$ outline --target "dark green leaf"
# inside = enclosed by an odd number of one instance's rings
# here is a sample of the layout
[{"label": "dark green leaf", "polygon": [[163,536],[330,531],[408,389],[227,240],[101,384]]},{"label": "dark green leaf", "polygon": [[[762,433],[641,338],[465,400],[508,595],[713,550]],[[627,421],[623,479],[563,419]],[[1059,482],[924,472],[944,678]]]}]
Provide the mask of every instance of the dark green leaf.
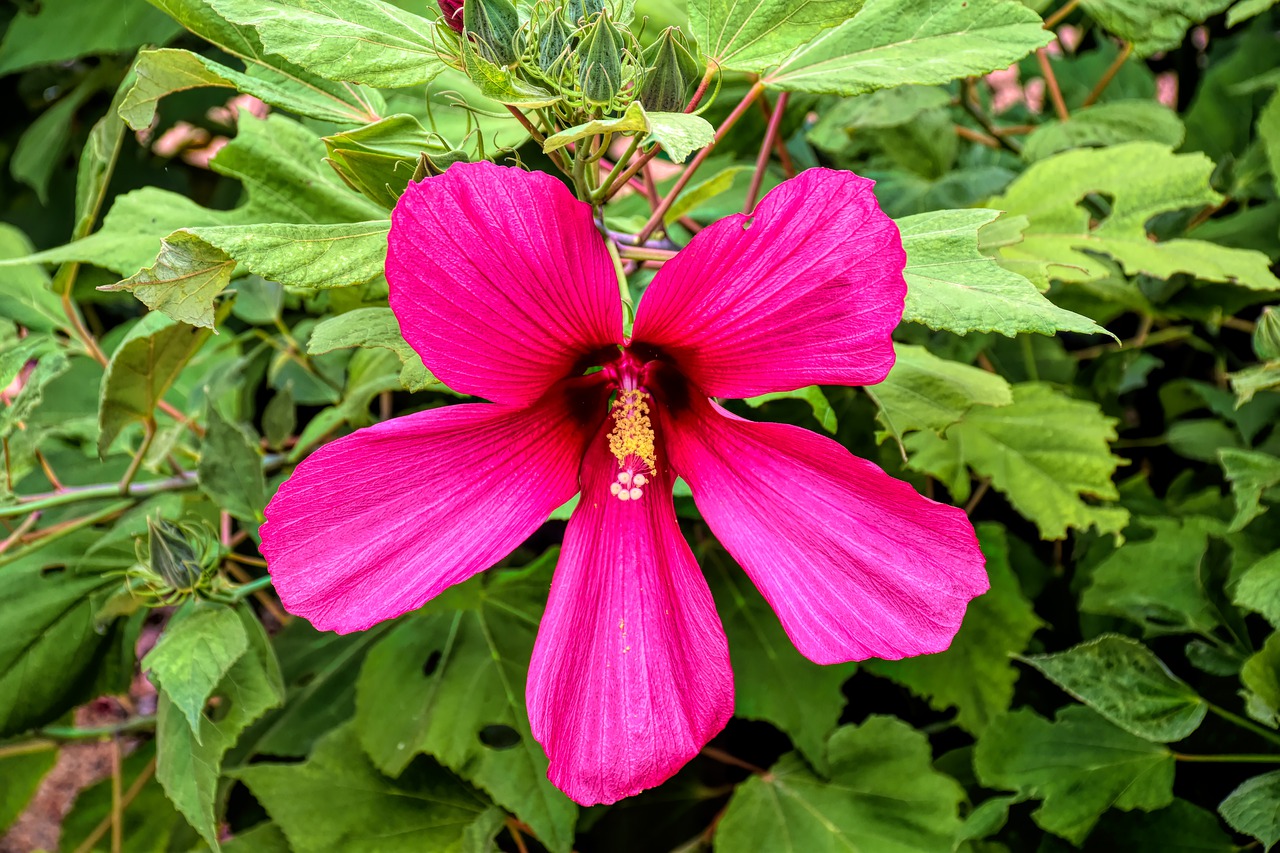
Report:
[{"label": "dark green leaf", "polygon": [[248,637],[241,619],[234,609],[225,605],[189,603],[174,615],[157,643],[142,661],[143,670],[150,670],[150,679],[186,717],[198,742],[200,737],[200,724],[205,706],[211,694],[237,660],[248,651]]},{"label": "dark green leaf", "polygon": [[1240,785],[1218,806],[1223,817],[1232,828],[1258,839],[1268,850],[1280,840],[1280,771],[1275,771],[1252,778]]},{"label": "dark green leaf", "polygon": [[201,489],[220,506],[241,520],[256,524],[264,520],[263,511],[267,503],[265,482],[262,470],[262,459],[257,442],[245,428],[225,418],[211,401],[207,411],[207,426],[197,471]]}]

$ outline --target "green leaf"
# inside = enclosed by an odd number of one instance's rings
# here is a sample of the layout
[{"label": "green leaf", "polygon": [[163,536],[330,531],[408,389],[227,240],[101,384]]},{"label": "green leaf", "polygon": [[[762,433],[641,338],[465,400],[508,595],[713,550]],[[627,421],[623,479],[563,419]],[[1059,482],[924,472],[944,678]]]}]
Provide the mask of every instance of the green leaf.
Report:
[{"label": "green leaf", "polygon": [[1208,535],[1216,528],[1202,519],[1143,518],[1141,524],[1154,532],[1147,541],[1129,541],[1095,568],[1089,585],[1081,596],[1080,607],[1083,612],[1119,616],[1142,626],[1147,636],[1191,632],[1207,635],[1216,627],[1219,621],[1200,576],[1202,562],[1208,546]]},{"label": "green leaf", "polygon": [[905,433],[929,429],[940,434],[959,421],[976,405],[999,407],[1013,403],[1012,390],[1007,381],[998,375],[975,367],[935,356],[923,347],[895,343],[896,359],[892,370],[883,382],[866,389],[879,408],[878,417],[887,429],[878,435],[882,438],[892,435],[900,441]]},{"label": "green leaf", "polygon": [[753,172],[753,167],[744,165],[734,165],[725,168],[712,177],[691,186],[680,194],[664,216],[664,223],[669,225],[693,211],[704,203],[730,190],[739,174]]},{"label": "green leaf", "polygon": [[997,524],[979,524],[977,529],[991,583],[990,590],[971,602],[964,620],[949,649],[941,653],[897,661],[870,660],[863,667],[876,675],[889,678],[928,699],[930,706],[938,710],[957,708],[957,724],[975,734],[981,733],[994,717],[1008,709],[1012,701],[1018,673],[1010,657],[1023,651],[1033,635],[1043,624],[1021,591],[1018,580],[1010,565],[1007,539],[1004,529]]},{"label": "green leaf", "polygon": [[839,99],[822,112],[817,122],[806,134],[809,141],[816,146],[833,154],[841,154],[849,147],[855,131],[892,129],[910,123],[926,113],[950,106],[952,96],[942,87],[922,86],[900,86],[853,98]]},{"label": "green leaf", "polygon": [[473,853],[493,849],[491,839],[503,822],[504,815],[439,766],[414,765],[394,780],[381,775],[362,751],[353,726],[343,726],[319,741],[309,760],[300,764],[254,764],[234,771],[285,833],[291,848],[299,853],[328,853],[337,849],[349,853],[446,853]]},{"label": "green leaf", "polygon": [[980,782],[988,788],[1017,791],[1021,797],[1044,800],[1031,817],[1044,829],[1080,845],[1103,813],[1112,807],[1124,810],[1163,808],[1173,802],[1174,757],[1166,747],[1133,736],[1083,706],[1062,707],[1053,723],[1024,708],[994,719],[979,739],[974,752],[974,767]]},{"label": "green leaf", "polygon": [[1178,851],[1182,853],[1238,853],[1239,849],[1224,830],[1215,814],[1181,799],[1175,799],[1170,806],[1153,812],[1109,813],[1103,817],[1091,838],[1089,850]]},{"label": "green leaf", "polygon": [[248,725],[284,700],[284,689],[278,666],[263,627],[250,611],[242,609],[238,611],[249,642],[249,650],[232,665],[214,693],[223,700],[218,707],[226,710],[216,721],[206,714],[201,718],[198,732],[193,730],[182,710],[163,692],[158,696],[156,733],[158,746],[156,777],[174,805],[208,844],[217,851],[218,824],[214,811],[214,803],[224,757]]},{"label": "green leaf", "polygon": [[141,50],[135,67],[137,78],[120,107],[119,116],[134,130],[149,127],[155,116],[159,101],[169,94],[204,87],[230,88],[256,97],[269,104],[303,116],[344,124],[375,122],[382,104],[377,92],[350,84],[336,85],[326,81],[320,86],[279,71],[266,64],[251,64],[258,74],[246,74],[189,51],[178,49]]},{"label": "green leaf", "polygon": [[743,399],[743,402],[754,408],[758,408],[768,402],[785,399],[801,400],[809,405],[815,419],[825,431],[834,435],[838,427],[837,418],[827,398],[819,386],[808,386],[794,391],[774,392]]},{"label": "green leaf", "polygon": [[233,23],[254,28],[266,51],[278,55],[326,79],[391,88],[424,85],[444,69],[432,21],[378,0],[275,0],[269,4],[260,0],[209,0],[214,11]]},{"label": "green leaf", "polygon": [[48,185],[55,170],[65,162],[66,149],[70,139],[75,116],[83,104],[107,84],[105,66],[88,75],[60,99],[38,116],[23,133],[12,153],[10,161],[10,171],[14,178],[34,189],[42,205],[48,205]]},{"label": "green leaf", "polygon": [[250,745],[253,753],[301,757],[310,753],[316,741],[326,733],[352,718],[355,712],[355,686],[360,669],[370,648],[384,635],[388,623],[358,633],[343,635],[316,631],[305,620],[295,619],[272,638],[287,688],[287,699],[283,707],[269,714],[242,737],[241,746]]},{"label": "green leaf", "polygon": [[794,752],[783,756],[766,775],[754,775],[736,789],[716,831],[716,850],[726,853],[767,850],[778,853],[807,853],[811,851],[864,850],[879,853],[945,853],[953,849],[953,840],[961,826],[957,811],[965,792],[955,780],[934,770],[929,743],[924,735],[894,717],[873,716],[860,726],[844,726],[828,739],[828,762],[831,769],[826,779],[815,775]]},{"label": "green leaf", "polygon": [[1237,831],[1256,838],[1267,851],[1280,840],[1280,771],[1274,771],[1247,780],[1228,795],[1219,806],[1219,811],[1228,824]]},{"label": "green leaf", "polygon": [[1129,521],[1127,509],[1085,503],[1084,496],[1113,501],[1119,496],[1111,477],[1121,460],[1110,453],[1108,443],[1115,438],[1115,420],[1104,415],[1096,404],[1067,397],[1046,384],[1032,382],[1013,386],[1013,404],[997,408],[975,406],[961,421],[948,428],[943,439],[929,432],[916,432],[904,441],[911,454],[910,468],[934,474],[953,486],[953,497],[964,501],[968,495],[967,475],[956,476],[966,465],[1006,496],[1017,511],[1036,524],[1045,539],[1061,539],[1071,528],[1083,530],[1095,526],[1100,533],[1119,533]]},{"label": "green leaf", "polygon": [[94,54],[129,52],[142,44],[167,42],[179,32],[176,26],[141,0],[120,0],[105,4],[86,4],[78,0],[42,0],[37,4],[20,6],[18,14],[9,22],[0,46],[0,77],[35,66],[63,62]]},{"label": "green leaf", "polygon": [[542,146],[544,153],[549,153],[584,138],[604,133],[638,133],[650,131],[644,108],[638,100],[630,104],[623,115],[610,119],[597,119],[562,130],[546,138]]},{"label": "green leaf", "polygon": [[1237,405],[1242,406],[1248,403],[1260,392],[1275,389],[1280,386],[1280,362],[1270,362],[1253,366],[1234,373],[1228,374],[1232,389],[1237,397]]},{"label": "green leaf", "polygon": [[[375,120],[384,108],[383,98],[376,91],[344,83],[336,83],[314,75],[278,56],[268,55],[253,27],[233,23],[215,12],[205,0],[147,0],[192,32],[244,62],[246,76],[261,93],[249,91],[247,86],[241,89],[269,101],[287,94],[292,105],[286,108],[323,120],[325,111],[336,121],[356,123]],[[206,72],[224,73],[217,68],[201,62]],[[132,102],[134,110],[140,109],[141,100]],[[142,119],[143,113],[134,112],[134,120]],[[238,76],[229,78],[240,83]],[[199,77],[200,71],[192,69]]]},{"label": "green leaf", "polygon": [[228,285],[236,263],[223,252],[209,245],[189,231],[178,231],[162,240],[159,254],[151,266],[118,283],[100,288],[105,291],[127,291],[132,293],[149,308],[181,323],[213,330],[215,314],[214,300]]},{"label": "green leaf", "polygon": [[[6,781],[0,788],[0,834],[4,833],[25,810],[44,777],[53,768],[59,754],[53,743],[29,752],[15,752],[0,756],[0,777]],[[0,744],[1,752],[9,744]]]},{"label": "green leaf", "polygon": [[1277,0],[1238,0],[1229,10],[1227,16],[1227,28],[1233,28],[1243,21],[1256,16],[1267,10],[1276,4]]},{"label": "green leaf", "polygon": [[835,729],[846,702],[840,686],[855,670],[855,664],[820,666],[803,657],[788,638],[776,616],[744,572],[725,557],[714,551],[707,568],[708,580],[728,639],[735,680],[735,717],[769,722],[783,731],[812,767],[826,769],[826,738]]},{"label": "green leaf", "polygon": [[1239,606],[1261,614],[1276,628],[1280,628],[1280,551],[1275,551],[1251,565],[1240,577],[1233,594],[1233,602]]},{"label": "green leaf", "polygon": [[1243,665],[1240,673],[1246,710],[1252,718],[1272,728],[1280,728],[1280,632],[1275,632],[1268,638],[1261,651],[1251,656]]},{"label": "green leaf", "polygon": [[693,151],[703,148],[713,142],[715,137],[715,129],[701,116],[690,114],[666,112],[653,112],[647,114],[649,132],[646,141],[654,141],[661,145],[671,160],[677,163],[683,163]]},{"label": "green leaf", "polygon": [[427,154],[450,159],[455,156],[439,136],[426,130],[414,115],[396,114],[374,123],[323,138],[329,163],[346,183],[383,208],[392,209],[411,179],[422,155]]},{"label": "green leaf", "polygon": [[120,432],[129,423],[150,421],[157,406],[192,357],[209,336],[210,331],[178,323],[159,313],[149,313],[131,328],[112,355],[103,375],[100,391],[98,451],[104,456]]},{"label": "green leaf", "polygon": [[1232,533],[1241,530],[1266,511],[1263,498],[1274,499],[1269,491],[1280,485],[1280,458],[1261,452],[1235,449],[1224,449],[1219,452],[1219,458],[1226,479],[1230,482],[1232,496],[1235,502],[1236,511],[1229,528]]},{"label": "green leaf", "polygon": [[220,250],[247,270],[269,280],[291,287],[328,288],[360,285],[376,279],[383,274],[390,223],[386,219],[373,221],[316,225],[290,225],[284,224],[220,226],[197,228],[171,235],[170,239],[186,233]]},{"label": "green leaf", "polygon": [[978,209],[934,211],[897,220],[908,259],[904,275],[908,285],[904,320],[961,334],[977,331],[994,331],[1011,337],[1025,331],[1051,335],[1058,331],[1107,332],[1088,318],[1052,304],[1024,277],[1003,267],[979,251],[979,229],[997,219],[999,211]]},{"label": "green leaf", "polygon": [[752,0],[743,3],[732,0],[691,0],[688,10],[693,34],[703,55],[727,69],[760,72],[781,61],[795,49],[811,40],[822,32],[851,18],[863,5],[864,0]]},{"label": "green leaf", "polygon": [[237,518],[252,524],[260,524],[264,519],[263,513],[267,502],[266,489],[258,443],[243,427],[225,418],[210,399],[207,409],[207,430],[203,440],[197,471],[200,488],[218,505]]},{"label": "green leaf", "polygon": [[166,627],[160,639],[142,661],[143,671],[150,670],[150,678],[186,717],[198,742],[200,735],[200,720],[209,697],[234,663],[248,651],[248,637],[238,614],[230,607],[218,604],[189,604],[178,611]]},{"label": "green leaf", "polygon": [[[1050,275],[1068,282],[1087,282],[1111,276],[1111,266],[1093,255],[1109,255],[1121,264],[1127,274],[1167,278],[1181,271],[1209,281],[1223,281],[1258,290],[1280,290],[1280,280],[1270,273],[1268,256],[1256,251],[1231,248],[1199,240],[1177,239],[1154,243],[1147,230],[1147,222],[1160,213],[1218,205],[1223,198],[1208,185],[1215,164],[1202,153],[1176,155],[1166,146],[1152,142],[1135,142],[1103,148],[1068,151],[1033,164],[1002,195],[989,202],[1012,216],[1026,216],[1029,222],[1022,242],[1002,249],[1002,258],[1018,263],[1050,265]],[[1079,201],[1091,193],[1114,198],[1109,215],[1099,221]]]},{"label": "green leaf", "polygon": [[1183,41],[1189,28],[1226,8],[1232,0],[1082,0],[1082,6],[1095,21],[1112,34],[1132,44],[1137,57],[1147,57],[1154,53],[1177,48]]},{"label": "green leaf", "polygon": [[419,391],[439,383],[423,366],[421,358],[403,338],[396,317],[389,307],[371,307],[357,309],[324,319],[314,329],[308,342],[308,354],[321,354],[349,347],[380,347],[394,351],[401,361],[400,381],[407,390]]},{"label": "green leaf", "polygon": [[1073,111],[1067,121],[1050,121],[1041,125],[1027,137],[1024,144],[1023,155],[1029,161],[1041,160],[1058,152],[1075,148],[1098,147],[1145,140],[1176,148],[1181,145],[1186,131],[1176,112],[1153,100],[1116,100]]},{"label": "green leaf", "polygon": [[[375,765],[388,774],[400,774],[418,752],[425,752],[476,786],[532,827],[537,837],[552,851],[567,851],[572,847],[576,807],[546,779],[547,757],[531,734],[524,698],[525,677],[556,554],[554,550],[523,571],[488,572],[430,603],[426,609],[403,620],[369,654],[357,686],[356,728],[360,741]],[[483,731],[497,726],[514,744],[482,737]]]},{"label": "green leaf", "polygon": [[0,634],[0,739],[52,721],[76,705],[91,700],[100,669],[106,668],[113,648],[125,635],[119,622],[98,630],[93,616],[111,589],[120,586],[120,578],[102,569],[122,570],[126,566],[93,559],[82,574],[67,568],[78,561],[98,536],[91,531],[82,531],[27,552],[0,569],[0,601],[3,605],[4,630]]},{"label": "green leaf", "polygon": [[764,76],[763,81],[770,89],[850,96],[906,84],[937,84],[1006,67],[1049,42],[1053,35],[1042,29],[1040,17],[1016,0],[978,0],[940,5],[932,0],[868,0],[854,18],[823,33],[784,59],[779,67]]},{"label": "green leaf", "polygon": [[[5,270],[3,287],[0,287],[0,315],[34,332],[44,332],[66,329],[68,322],[59,298],[50,290],[48,276],[40,266],[34,264]],[[34,249],[23,232],[8,223],[0,223],[0,258],[16,258],[30,255]]]},{"label": "green leaf", "polygon": [[1119,635],[1107,634],[1057,654],[1037,655],[1021,658],[1056,684],[1114,724],[1146,740],[1164,742],[1181,741],[1197,729],[1207,713],[1207,703],[1186,683],[1172,674],[1159,658],[1140,643]]}]

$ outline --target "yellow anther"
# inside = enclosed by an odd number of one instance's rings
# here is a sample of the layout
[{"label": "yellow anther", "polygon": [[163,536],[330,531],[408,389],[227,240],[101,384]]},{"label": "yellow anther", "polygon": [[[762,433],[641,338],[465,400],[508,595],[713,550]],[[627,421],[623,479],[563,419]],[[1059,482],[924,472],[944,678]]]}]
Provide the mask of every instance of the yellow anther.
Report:
[{"label": "yellow anther", "polygon": [[629,458],[637,459],[650,471],[654,470],[656,460],[655,451],[655,436],[649,414],[649,408],[644,391],[638,389],[618,390],[612,409],[614,426],[609,436],[609,448],[621,466],[627,466]]}]

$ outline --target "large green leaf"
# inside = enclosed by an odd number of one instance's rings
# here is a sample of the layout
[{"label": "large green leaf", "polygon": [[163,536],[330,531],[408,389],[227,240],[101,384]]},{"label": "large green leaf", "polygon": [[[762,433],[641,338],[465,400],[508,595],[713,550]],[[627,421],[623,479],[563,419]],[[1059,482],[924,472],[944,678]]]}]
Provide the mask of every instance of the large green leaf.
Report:
[{"label": "large green leaf", "polygon": [[904,441],[911,454],[909,467],[940,477],[958,501],[967,499],[969,486],[967,468],[990,480],[992,486],[1005,495],[1017,511],[1035,523],[1046,539],[1061,539],[1069,529],[1097,528],[1100,533],[1119,533],[1127,524],[1128,512],[1124,508],[1086,503],[1084,497],[1113,501],[1119,496],[1111,477],[1122,460],[1111,454],[1107,443],[1115,438],[1115,420],[1105,416],[1095,404],[1071,398],[1042,383],[1025,383],[1013,386],[1013,404],[997,408],[976,406],[959,422],[948,428],[943,439],[930,432],[915,432]]},{"label": "large green leaf", "polygon": [[846,702],[840,686],[854,672],[854,664],[820,666],[804,658],[793,645],[770,607],[742,570],[717,554],[710,559],[709,581],[728,640],[734,674],[735,716],[770,722],[786,733],[811,766],[826,769],[826,738],[836,726]]},{"label": "large green leaf", "polygon": [[1067,149],[1113,145],[1134,141],[1147,140],[1176,148],[1181,144],[1186,131],[1176,112],[1155,101],[1126,99],[1091,106],[1072,112],[1068,121],[1046,121],[1027,137],[1023,151],[1024,157],[1033,162]]},{"label": "large green leaf", "polygon": [[[0,755],[0,778],[5,779],[5,784],[0,786],[0,833],[4,833],[25,810],[46,774],[53,768],[59,753],[51,743],[43,748],[36,748],[29,752],[19,751]],[[5,745],[0,743],[0,750],[4,750]]]},{"label": "large green leaf", "polygon": [[175,322],[162,314],[153,312],[148,314],[131,328],[112,355],[103,375],[100,391],[98,450],[104,455],[124,427],[133,422],[145,422],[152,419],[155,408],[176,380],[183,369],[211,332]]},{"label": "large green leaf", "polygon": [[200,719],[198,731],[193,731],[183,711],[163,692],[159,694],[156,721],[157,755],[156,776],[171,801],[210,846],[217,850],[218,824],[215,814],[215,798],[225,755],[248,725],[284,700],[284,689],[278,665],[261,624],[251,612],[243,609],[238,611],[249,642],[249,650],[232,665],[213,694],[221,699],[217,719],[206,714]]},{"label": "large green leaf", "polygon": [[1158,657],[1140,643],[1119,635],[1107,634],[1057,654],[1028,656],[1022,659],[1069,693],[1121,728],[1147,740],[1164,742],[1181,741],[1197,729],[1207,713],[1207,703],[1185,682],[1173,675]]},{"label": "large green leaf", "polygon": [[1234,603],[1249,610],[1262,614],[1275,628],[1280,628],[1280,550],[1277,550],[1251,565],[1240,577],[1233,594]]},{"label": "large green leaf", "polygon": [[1114,35],[1132,44],[1137,57],[1147,57],[1154,53],[1177,48],[1183,41],[1189,28],[1224,10],[1233,0],[1082,0],[1081,5],[1097,23]]},{"label": "large green leaf", "polygon": [[0,47],[0,75],[5,75],[34,66],[62,62],[93,54],[128,52],[146,43],[164,43],[180,32],[174,23],[147,6],[144,0],[114,0],[110,3],[85,3],[80,0],[42,0],[37,4],[26,4],[18,6],[18,14],[8,21]]},{"label": "large green leaf", "polygon": [[576,807],[546,779],[547,757],[531,734],[523,694],[528,665],[556,553],[551,552],[525,570],[487,573],[433,601],[424,611],[406,618],[370,651],[358,683],[356,725],[360,741],[377,767],[392,775],[400,774],[418,752],[425,752],[482,789],[532,827],[538,838],[553,851],[568,851],[572,845]]},{"label": "large green leaf", "polygon": [[904,273],[908,286],[904,320],[961,334],[977,331],[994,331],[1011,337],[1024,331],[1051,335],[1059,331],[1106,332],[1087,317],[1059,308],[1042,295],[1032,283],[1019,274],[1006,269],[979,251],[978,231],[1001,214],[996,210],[940,210],[908,217],[897,221],[907,254],[907,265]]},{"label": "large green leaf", "polygon": [[1032,816],[1039,826],[1078,845],[1088,834],[1103,813],[1110,808],[1156,810],[1173,802],[1174,757],[1166,747],[1143,740],[1118,728],[1087,708],[1075,704],[1061,709],[1052,723],[1026,708],[995,719],[978,740],[973,763],[979,780],[986,787],[1016,791],[1024,798],[1044,800]]},{"label": "large green leaf", "polygon": [[231,88],[258,98],[271,105],[313,118],[345,124],[376,121],[382,105],[378,92],[349,84],[336,84],[326,81],[321,85],[278,72],[269,65],[253,65],[258,74],[246,74],[189,51],[178,49],[157,49],[140,51],[136,66],[137,79],[121,104],[120,116],[135,130],[148,127],[154,119],[159,101],[171,93],[205,87]]},{"label": "large green leaf", "polygon": [[688,11],[693,34],[703,55],[727,69],[759,72],[777,64],[797,48],[811,40],[825,29],[833,27],[850,18],[862,8],[863,0],[708,0],[691,0]]},{"label": "large green leaf", "polygon": [[1234,829],[1258,839],[1266,850],[1270,850],[1280,839],[1280,771],[1273,771],[1247,780],[1228,795],[1219,806],[1219,811],[1228,824]]},{"label": "large green leaf", "polygon": [[829,737],[827,757],[830,771],[826,778],[814,774],[794,752],[786,755],[764,775],[753,776],[737,788],[716,830],[715,849],[721,853],[745,853],[765,850],[778,853],[813,853],[817,851],[875,851],[881,853],[950,852],[961,823],[956,810],[965,793],[955,780],[934,770],[926,736],[894,717],[872,716],[863,725],[841,727]]},{"label": "large green leaf", "polygon": [[1018,673],[1010,657],[1025,650],[1034,632],[1043,625],[1020,589],[1018,579],[1011,568],[1005,531],[1000,526],[988,523],[977,527],[991,585],[990,590],[972,602],[949,649],[940,653],[896,661],[869,660],[863,667],[876,674],[887,677],[926,697],[932,707],[941,711],[954,706],[957,710],[957,723],[970,732],[981,733],[994,717],[1010,708]]},{"label": "large green leaf", "polygon": [[129,291],[149,308],[180,323],[212,330],[215,324],[214,300],[229,284],[235,264],[226,254],[197,238],[190,231],[178,231],[161,240],[160,251],[152,265],[113,285],[101,287],[105,291]]},{"label": "large green leaf", "polygon": [[1261,650],[1245,661],[1240,673],[1246,709],[1250,716],[1272,728],[1280,728],[1280,631],[1271,634]]},{"label": "large green leaf", "polygon": [[150,678],[186,717],[198,742],[200,735],[200,723],[205,705],[213,691],[236,661],[248,651],[249,641],[241,619],[232,607],[218,604],[201,605],[190,603],[178,611],[167,625],[160,639],[142,661],[143,671],[150,670]]},{"label": "large green leaf", "polygon": [[[68,320],[58,297],[54,295],[49,286],[49,277],[39,265],[30,264],[5,271],[3,287],[0,287],[0,315],[34,332],[45,332],[67,328]],[[11,225],[0,223],[0,258],[17,258],[32,255],[33,247],[23,232]]]},{"label": "large green leaf", "polygon": [[[381,111],[384,102],[378,92],[348,83],[338,83],[316,76],[278,56],[268,55],[253,27],[233,23],[220,15],[204,0],[147,0],[165,12],[189,30],[244,62],[246,76],[260,92],[241,88],[271,103],[274,98],[287,96],[290,100],[289,109],[318,118],[325,118],[320,114],[328,111],[335,121],[373,120]],[[140,81],[142,86],[137,95],[130,93],[132,110],[141,109],[143,93],[148,97],[159,94]],[[196,76],[212,73],[223,74],[219,68],[200,61],[201,70],[194,67],[190,69]],[[143,114],[135,112],[131,119],[140,120]],[[241,82],[239,76],[229,76],[237,85]]]},{"label": "large green leaf", "polygon": [[216,504],[237,518],[250,524],[260,524],[264,519],[267,494],[258,442],[243,426],[224,417],[211,400],[207,407],[207,430],[203,440],[197,471],[200,488],[214,500]]},{"label": "large green leaf", "polygon": [[124,636],[118,622],[100,631],[96,629],[94,615],[111,588],[120,586],[120,578],[102,569],[124,569],[124,565],[93,559],[82,574],[71,569],[97,537],[92,531],[82,531],[39,548],[0,568],[0,649],[0,738],[20,733],[34,726],[49,723],[71,708],[94,697],[93,689],[100,670],[106,668],[112,646]]},{"label": "large green leaf", "polygon": [[1219,622],[1201,578],[1201,565],[1208,547],[1208,536],[1216,527],[1197,517],[1185,520],[1153,518],[1141,521],[1154,532],[1149,540],[1128,542],[1095,568],[1089,585],[1081,596],[1080,609],[1086,612],[1119,616],[1141,625],[1148,636],[1190,632],[1208,634]]},{"label": "large green leaf", "polygon": [[1042,29],[1040,17],[1016,0],[969,0],[960,3],[947,0],[868,0],[855,17],[837,27],[825,31],[791,55],[763,78],[767,86],[777,89],[850,96],[906,84],[938,84],[1007,67],[1030,52],[1047,44],[1053,36]]},{"label": "large green leaf", "polygon": [[429,82],[444,69],[432,21],[380,0],[247,0],[209,0],[214,10],[231,22],[255,29],[264,48],[328,80],[356,82],[388,88],[415,86]]},{"label": "large green leaf", "polygon": [[1280,458],[1263,452],[1234,449],[1224,449],[1218,452],[1224,475],[1231,485],[1231,492],[1237,510],[1230,526],[1231,531],[1239,531],[1267,510],[1263,500],[1274,500],[1276,487],[1280,485]]},{"label": "large green leaf", "polygon": [[[1262,252],[1232,248],[1200,240],[1178,239],[1153,242],[1146,225],[1157,214],[1220,204],[1222,197],[1209,186],[1214,163],[1202,153],[1175,154],[1167,146],[1152,142],[1135,142],[1103,148],[1068,151],[1033,164],[1000,196],[989,202],[1012,216],[1025,216],[1029,223],[1021,242],[1002,248],[1002,257],[1016,263],[1049,268],[1049,275],[1070,282],[1091,281],[1111,276],[1111,267],[1093,254],[1111,255],[1131,275],[1142,273],[1161,279],[1184,272],[1205,280],[1228,282],[1259,290],[1280,290],[1280,281],[1269,271],[1269,259]],[[1109,214],[1099,220],[1080,201],[1092,193],[1113,199]]]},{"label": "large green leaf", "polygon": [[427,370],[420,357],[404,339],[397,320],[390,308],[380,307],[365,307],[327,318],[316,326],[308,341],[308,354],[321,354],[344,348],[357,347],[366,348],[375,347],[388,349],[396,353],[401,362],[400,381],[407,390],[418,391],[439,383]]},{"label": "large green leaf", "polygon": [[319,741],[307,762],[296,764],[256,764],[240,768],[235,772],[280,827],[296,853],[401,853],[477,853],[492,849],[492,840],[505,816],[438,765],[413,765],[395,779],[384,777],[363,752],[353,726],[343,726]]},{"label": "large green leaf", "polygon": [[895,343],[896,360],[893,368],[884,381],[867,389],[879,407],[879,418],[886,428],[881,437],[892,435],[900,440],[906,433],[928,429],[939,433],[960,420],[976,405],[996,407],[1012,404],[1012,391],[1007,381],[998,375],[975,367],[935,356],[923,347]]}]

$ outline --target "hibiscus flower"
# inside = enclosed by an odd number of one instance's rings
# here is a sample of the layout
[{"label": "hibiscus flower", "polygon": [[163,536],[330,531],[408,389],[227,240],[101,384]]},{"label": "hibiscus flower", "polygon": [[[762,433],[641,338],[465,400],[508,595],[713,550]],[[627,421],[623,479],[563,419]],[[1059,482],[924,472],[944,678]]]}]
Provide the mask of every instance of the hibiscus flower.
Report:
[{"label": "hibiscus flower", "polygon": [[817,384],[866,385],[882,381],[894,362],[891,333],[903,315],[905,255],[896,226],[876,205],[870,181],[846,172],[812,169],[772,190],[751,216],[730,216],[705,229],[659,271],[639,303],[632,334],[626,338],[616,273],[590,208],[549,175],[477,162],[408,186],[393,215],[386,269],[391,304],[406,339],[448,388],[492,402],[451,405],[389,420],[332,442],[301,463],[268,506],[262,548],[282,602],[321,630],[357,631],[410,610],[503,559],[573,495],[581,495],[570,519],[530,665],[526,691],[532,733],[548,753],[550,781],[581,804],[610,803],[666,780],[723,728],[733,712],[733,679],[726,639],[706,582],[678,526],[671,493],[676,476],[684,478],[706,523],[767,599],[798,650],[818,664],[934,653],[948,648],[970,600],[987,588],[983,558],[964,512],[929,500],[829,439],[795,426],[741,420],[711,399],[747,397]]}]

